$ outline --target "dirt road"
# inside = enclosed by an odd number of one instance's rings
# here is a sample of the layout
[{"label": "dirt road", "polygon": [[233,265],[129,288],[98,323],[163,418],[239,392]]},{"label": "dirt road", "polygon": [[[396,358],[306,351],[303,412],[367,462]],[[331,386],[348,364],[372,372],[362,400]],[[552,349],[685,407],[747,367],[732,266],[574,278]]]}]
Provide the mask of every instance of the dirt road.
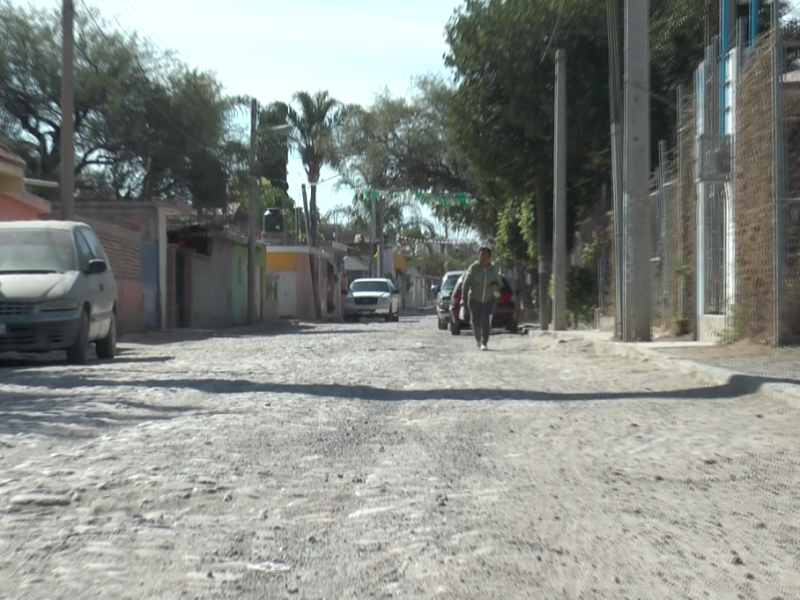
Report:
[{"label": "dirt road", "polygon": [[594,356],[582,343],[497,335],[488,354],[477,351],[470,337],[438,332],[432,318],[408,318],[398,323],[325,325],[256,336],[235,336],[157,344],[126,345],[118,361],[76,368],[60,364],[7,366],[0,370],[0,598],[166,598],[368,598],[535,599],[800,598],[800,413],[763,396],[734,397],[727,388],[707,388],[645,363]]}]

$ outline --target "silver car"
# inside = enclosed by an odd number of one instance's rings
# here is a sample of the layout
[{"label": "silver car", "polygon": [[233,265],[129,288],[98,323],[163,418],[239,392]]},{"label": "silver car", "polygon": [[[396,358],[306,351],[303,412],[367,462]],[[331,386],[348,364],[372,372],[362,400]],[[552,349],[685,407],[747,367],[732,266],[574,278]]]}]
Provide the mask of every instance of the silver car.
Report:
[{"label": "silver car", "polygon": [[388,321],[399,321],[400,301],[399,291],[394,286],[391,280],[384,278],[364,278],[353,281],[346,298],[345,316],[346,320],[356,321],[362,317],[381,317]]},{"label": "silver car", "polygon": [[97,356],[102,359],[112,359],[116,352],[116,284],[105,252],[95,232],[87,224],[61,221],[20,221],[16,222],[0,222],[0,352],[38,353],[65,349],[69,362],[80,363],[86,361],[90,342],[95,344]]}]

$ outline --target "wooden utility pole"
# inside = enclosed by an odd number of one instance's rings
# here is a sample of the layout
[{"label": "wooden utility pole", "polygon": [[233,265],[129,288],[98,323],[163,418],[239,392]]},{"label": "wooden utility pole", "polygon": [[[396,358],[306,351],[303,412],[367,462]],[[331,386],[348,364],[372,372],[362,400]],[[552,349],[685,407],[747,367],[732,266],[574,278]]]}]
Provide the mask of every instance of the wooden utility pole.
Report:
[{"label": "wooden utility pole", "polygon": [[256,240],[258,233],[257,176],[257,156],[256,151],[257,137],[258,104],[256,99],[251,100],[251,119],[249,156],[250,176],[249,186],[248,251],[247,298],[247,314],[248,324],[254,324],[256,320]]},{"label": "wooden utility pole", "polygon": [[74,220],[74,73],[74,7],[73,0],[62,0],[62,68],[61,91],[61,120],[60,143],[60,182],[61,218],[66,221]]},{"label": "wooden utility pole", "polygon": [[652,288],[651,271],[651,230],[649,190],[650,159],[649,44],[649,0],[626,0],[625,43],[624,158],[624,205],[625,251],[624,307],[628,317],[623,334],[623,341],[651,341]]},{"label": "wooden utility pole", "polygon": [[538,280],[539,312],[540,330],[545,331],[549,330],[549,267],[547,264],[547,245],[548,247],[547,234],[545,200],[545,191],[544,184],[540,175],[537,175],[536,194],[537,243],[538,247]]},{"label": "wooden utility pole", "polygon": [[554,308],[553,328],[557,331],[566,329],[566,286],[567,248],[566,237],[567,233],[566,218],[566,60],[566,51],[560,48],[556,53],[555,77],[556,81],[555,93],[554,170]]}]

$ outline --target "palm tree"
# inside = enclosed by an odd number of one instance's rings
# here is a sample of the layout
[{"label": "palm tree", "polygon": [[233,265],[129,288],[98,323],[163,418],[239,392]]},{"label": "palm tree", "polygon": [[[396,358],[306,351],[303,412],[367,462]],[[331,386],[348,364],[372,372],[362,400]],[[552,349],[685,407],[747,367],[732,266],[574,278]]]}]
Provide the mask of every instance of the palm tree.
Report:
[{"label": "palm tree", "polygon": [[[346,109],[342,103],[331,97],[327,91],[320,90],[313,94],[303,91],[296,92],[293,96],[294,106],[289,107],[287,119],[294,129],[292,140],[304,166],[308,182],[311,189],[309,206],[303,206],[309,228],[309,239],[312,246],[316,246],[317,234],[317,186],[323,166],[336,166],[337,156],[335,145],[335,136],[345,117]],[[312,276],[312,287],[315,300],[315,314],[317,319],[321,319],[321,308],[318,301],[318,279]],[[310,257],[312,273],[316,273],[316,257],[313,253]]]}]

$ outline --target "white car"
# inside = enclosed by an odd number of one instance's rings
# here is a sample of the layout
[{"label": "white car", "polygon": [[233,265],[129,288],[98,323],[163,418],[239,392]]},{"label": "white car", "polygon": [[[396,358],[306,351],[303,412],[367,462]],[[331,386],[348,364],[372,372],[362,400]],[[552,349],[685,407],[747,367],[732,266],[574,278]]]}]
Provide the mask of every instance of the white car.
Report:
[{"label": "white car", "polygon": [[349,321],[356,321],[362,318],[381,317],[388,321],[399,321],[400,299],[399,291],[394,286],[391,280],[384,278],[365,278],[356,280],[352,283],[347,295],[345,311],[345,319]]}]

